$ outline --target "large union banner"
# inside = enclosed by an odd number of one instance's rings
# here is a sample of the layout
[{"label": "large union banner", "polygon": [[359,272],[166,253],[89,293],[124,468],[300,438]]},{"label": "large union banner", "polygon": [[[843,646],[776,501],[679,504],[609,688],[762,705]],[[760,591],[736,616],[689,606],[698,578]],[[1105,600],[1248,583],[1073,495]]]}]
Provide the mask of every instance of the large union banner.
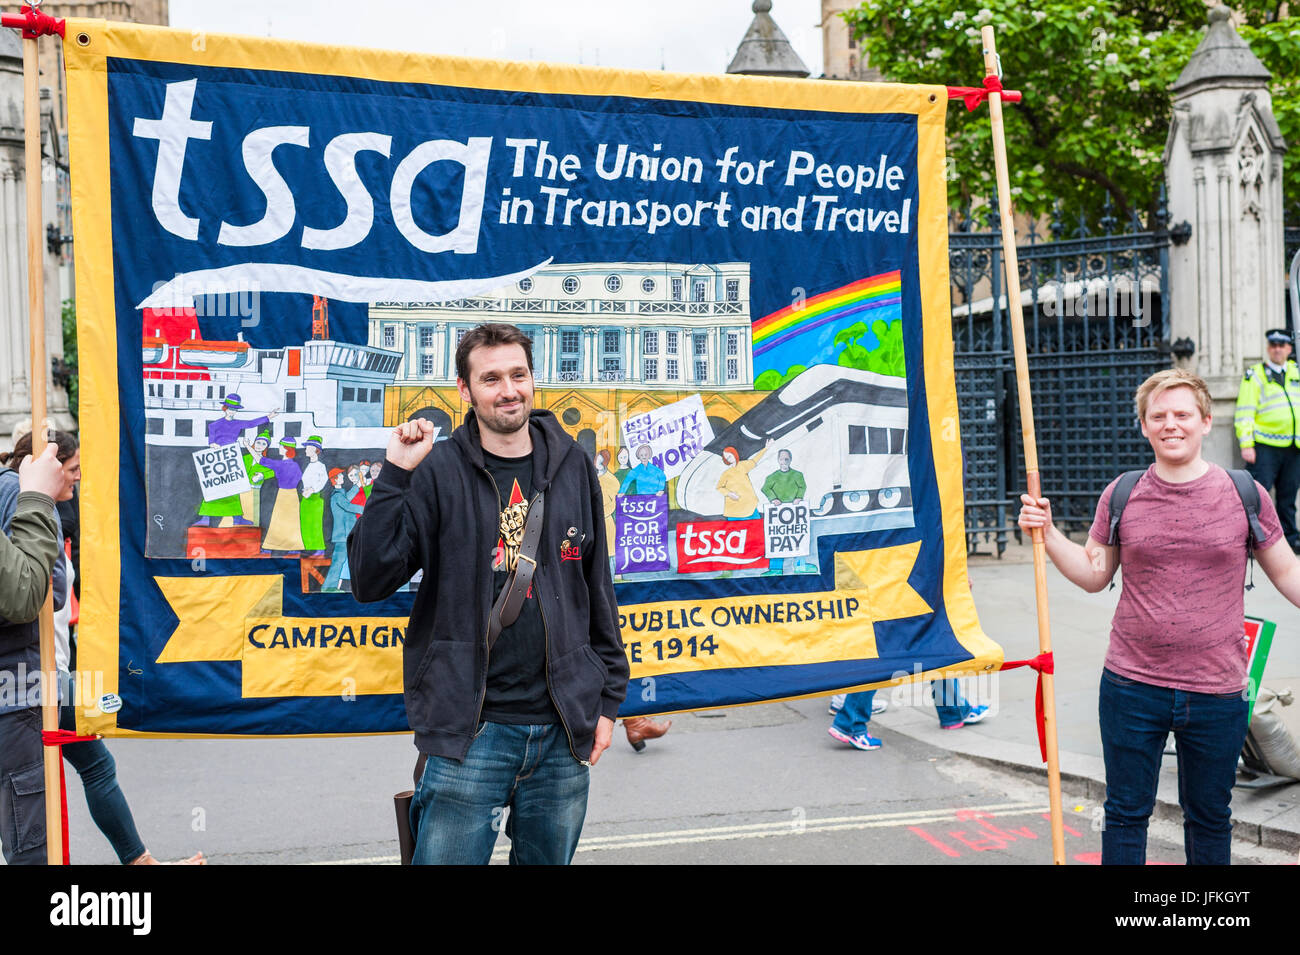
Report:
[{"label": "large union banner", "polygon": [[[85,467],[81,667],[95,683],[80,726],[109,735],[273,735],[403,731],[400,656],[419,576],[382,604],[356,603],[343,541],[364,510],[392,425],[422,416],[446,439],[467,413],[455,387],[454,351],[462,334],[483,321],[513,322],[533,338],[538,407],[552,412],[595,464],[604,493],[605,529],[632,675],[624,716],[757,702],[999,666],[1002,651],[981,633],[968,587],[948,293],[944,161],[945,88],[651,73],[426,57],[69,20],[66,41]],[[543,562],[570,559],[584,548],[576,528],[570,552],[540,555]]]}]

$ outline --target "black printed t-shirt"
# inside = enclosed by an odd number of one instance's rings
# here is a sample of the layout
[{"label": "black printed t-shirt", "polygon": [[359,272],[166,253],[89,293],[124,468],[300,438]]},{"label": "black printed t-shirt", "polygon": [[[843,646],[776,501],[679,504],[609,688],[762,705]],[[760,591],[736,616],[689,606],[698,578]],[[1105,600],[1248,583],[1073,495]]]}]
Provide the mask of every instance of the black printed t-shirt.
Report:
[{"label": "black printed t-shirt", "polygon": [[[513,625],[503,629],[491,652],[489,660],[486,695],[481,718],[485,721],[512,724],[533,724],[556,723],[560,721],[550,696],[545,675],[546,634],[538,601],[531,587]],[[521,458],[502,458],[484,451],[486,467],[496,484],[502,510],[497,547],[492,559],[493,600],[499,596],[515,564],[529,501],[533,495],[531,454]]]}]

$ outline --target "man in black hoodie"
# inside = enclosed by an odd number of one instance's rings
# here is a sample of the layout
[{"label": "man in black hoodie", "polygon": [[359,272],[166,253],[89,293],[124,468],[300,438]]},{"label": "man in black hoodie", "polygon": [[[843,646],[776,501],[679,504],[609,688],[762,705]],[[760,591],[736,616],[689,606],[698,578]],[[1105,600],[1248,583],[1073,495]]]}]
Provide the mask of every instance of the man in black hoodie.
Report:
[{"label": "man in black hoodie", "polygon": [[[511,843],[511,863],[568,863],[574,853],[585,815],[590,768],[608,745],[629,672],[619,634],[606,542],[601,490],[592,463],[549,412],[534,411],[531,340],[512,325],[486,324],[467,333],[456,350],[459,391],[473,409],[449,440],[433,444],[433,425],[419,418],[395,428],[370,499],[347,544],[354,596],[361,601],[384,600],[423,569],[404,647],[404,688],[408,721],[425,762],[411,807],[416,863],[487,863],[503,821]],[[489,615],[498,597],[513,579],[529,510],[540,505],[542,520],[533,576],[516,617],[489,648]]]}]

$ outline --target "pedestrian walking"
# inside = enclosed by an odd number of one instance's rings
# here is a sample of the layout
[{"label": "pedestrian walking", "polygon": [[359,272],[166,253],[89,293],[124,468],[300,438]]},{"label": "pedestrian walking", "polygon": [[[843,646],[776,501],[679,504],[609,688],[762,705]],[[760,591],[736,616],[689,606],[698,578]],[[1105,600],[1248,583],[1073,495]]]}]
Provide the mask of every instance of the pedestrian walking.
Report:
[{"label": "pedestrian walking", "polygon": [[[885,712],[888,707],[887,700],[875,700],[876,690],[855,693],[833,695],[829,707],[829,714],[835,718],[828,732],[833,739],[862,750],[878,749],[883,745],[880,740],[868,734],[870,717]],[[956,730],[981,722],[990,715],[990,707],[971,703],[963,697],[957,679],[948,678],[929,682],[941,730]]]},{"label": "pedestrian walking", "polygon": [[873,707],[876,690],[869,690],[845,694],[839,706],[832,705],[834,719],[828,730],[829,735],[835,740],[863,751],[878,749],[883,745],[881,740],[868,734],[868,725],[871,717],[875,711]]}]

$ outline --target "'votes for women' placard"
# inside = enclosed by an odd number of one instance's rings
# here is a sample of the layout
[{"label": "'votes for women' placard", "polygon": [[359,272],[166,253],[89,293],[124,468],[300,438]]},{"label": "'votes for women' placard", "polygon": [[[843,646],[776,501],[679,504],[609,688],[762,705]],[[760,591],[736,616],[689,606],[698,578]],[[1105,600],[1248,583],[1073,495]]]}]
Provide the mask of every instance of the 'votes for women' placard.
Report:
[{"label": "'votes for women' placard", "polygon": [[239,449],[232,445],[198,449],[192,455],[204,501],[210,501],[249,491],[252,487]]}]

